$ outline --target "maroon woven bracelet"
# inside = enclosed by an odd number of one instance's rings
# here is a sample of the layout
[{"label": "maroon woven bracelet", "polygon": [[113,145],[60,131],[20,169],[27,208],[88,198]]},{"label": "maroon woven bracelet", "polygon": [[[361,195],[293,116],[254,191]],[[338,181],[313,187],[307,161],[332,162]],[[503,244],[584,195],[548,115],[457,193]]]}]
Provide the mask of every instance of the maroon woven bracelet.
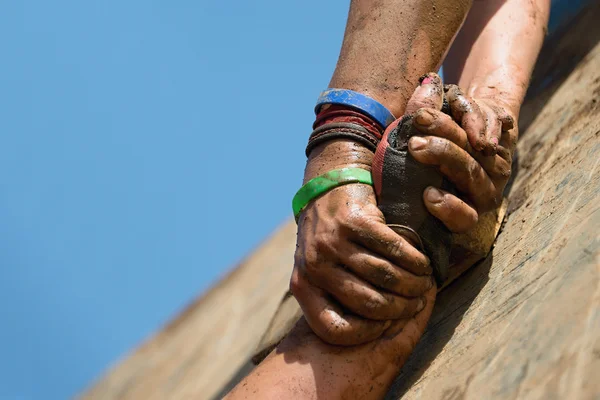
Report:
[{"label": "maroon woven bracelet", "polygon": [[309,139],[309,141],[305,151],[307,157],[309,156],[311,151],[318,145],[327,141],[338,139],[349,139],[360,143],[370,150],[374,152],[379,142],[377,139],[373,138],[372,134],[361,125],[353,123],[335,122],[331,123],[325,124],[314,130]]},{"label": "maroon woven bracelet", "polygon": [[306,148],[306,152],[307,158],[310,153],[317,145],[327,141],[341,138],[354,140],[364,145],[371,150],[374,151],[382,137],[383,131],[377,122],[368,116],[360,112],[342,105],[332,105],[323,109],[317,116],[313,126],[313,130]]}]

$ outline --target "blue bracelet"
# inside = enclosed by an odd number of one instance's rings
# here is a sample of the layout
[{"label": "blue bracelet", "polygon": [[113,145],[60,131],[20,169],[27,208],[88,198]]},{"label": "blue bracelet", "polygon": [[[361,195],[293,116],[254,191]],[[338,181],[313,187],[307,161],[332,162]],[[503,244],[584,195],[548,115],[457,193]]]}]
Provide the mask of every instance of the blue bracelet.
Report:
[{"label": "blue bracelet", "polygon": [[383,105],[369,96],[351,90],[330,88],[322,92],[317,101],[315,109],[315,114],[319,113],[322,106],[328,104],[346,105],[364,113],[380,124],[383,130],[396,119],[392,113]]}]

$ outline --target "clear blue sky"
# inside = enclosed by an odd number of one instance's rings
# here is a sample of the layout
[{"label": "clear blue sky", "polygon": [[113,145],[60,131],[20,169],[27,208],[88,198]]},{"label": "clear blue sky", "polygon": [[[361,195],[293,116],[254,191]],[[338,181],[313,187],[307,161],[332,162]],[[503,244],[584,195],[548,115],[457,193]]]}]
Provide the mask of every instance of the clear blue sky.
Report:
[{"label": "clear blue sky", "polygon": [[327,84],[340,47],[348,1],[208,1],[22,0],[3,2],[0,11],[0,285],[0,399],[61,399],[81,391],[109,365],[153,332],[236,263],[290,215],[290,201],[301,180],[305,144],[313,117],[312,107],[318,94]]}]

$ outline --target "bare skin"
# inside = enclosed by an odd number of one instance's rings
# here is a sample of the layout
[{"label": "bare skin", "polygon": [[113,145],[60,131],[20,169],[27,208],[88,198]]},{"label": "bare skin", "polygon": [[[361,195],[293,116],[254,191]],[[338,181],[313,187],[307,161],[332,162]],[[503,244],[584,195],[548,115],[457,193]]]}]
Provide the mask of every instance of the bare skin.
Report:
[{"label": "bare skin", "polygon": [[[476,221],[479,213],[496,208],[501,200],[504,189],[510,177],[512,160],[518,137],[517,121],[533,68],[544,38],[550,10],[550,0],[476,0],[472,10],[450,51],[444,66],[447,79],[458,84],[450,89],[448,95],[457,124],[446,115],[435,110],[422,110],[423,115],[428,114],[429,125],[415,125],[427,138],[412,138],[410,150],[413,157],[424,164],[437,165],[464,194],[462,200],[444,191],[428,188],[424,194],[424,201],[429,211],[445,223],[449,229],[456,232],[470,229]],[[497,141],[495,154],[474,150],[473,144],[479,136]],[[466,135],[469,140],[447,140],[440,138],[440,131],[454,132],[454,137]],[[465,218],[448,218],[452,215],[461,215]],[[414,147],[420,141],[419,149]]]},{"label": "bare skin", "polygon": [[[418,283],[431,272],[425,259],[397,235],[395,242],[388,236],[383,220],[376,210],[372,188],[361,185],[348,185],[345,190],[335,189],[314,202],[303,214],[308,221],[300,220],[297,252],[291,286],[306,315],[279,347],[228,395],[228,399],[271,398],[339,399],[382,398],[424,331],[435,301],[435,286],[426,289]],[[478,14],[472,14],[465,26],[465,36],[453,48],[446,73],[466,89],[449,88],[454,119],[441,113],[432,87],[420,86],[409,104],[403,77],[413,73],[407,62],[398,70],[386,68],[398,60],[383,60],[385,54],[416,54],[418,60],[425,47],[418,40],[405,48],[405,53],[378,48],[377,28],[368,29],[368,20],[359,11],[374,6],[371,1],[353,1],[343,51],[331,86],[359,90],[376,98],[399,115],[407,110],[415,113],[414,124],[425,136],[423,142],[412,140],[410,150],[414,157],[425,164],[436,165],[463,192],[460,198],[430,187],[425,191],[423,199],[429,211],[455,232],[469,230],[477,221],[478,214],[495,206],[510,174],[510,164],[517,136],[516,121],[533,66],[541,45],[548,16],[549,0],[491,1],[497,8],[478,3]],[[370,168],[372,153],[353,142],[337,140],[325,144],[312,153],[307,165],[305,180],[333,168],[349,165]],[[327,274],[317,270],[330,260],[363,256],[378,261],[357,263],[356,269],[346,268],[351,277],[331,274],[338,288],[327,281]],[[385,269],[391,265],[416,278],[401,279],[394,288],[383,289],[382,284],[373,283],[377,274],[369,275],[368,269]],[[426,300],[423,310],[418,303],[395,319],[388,319],[395,308],[385,307],[385,293],[401,297]],[[416,62],[422,70],[415,70],[416,77],[434,68],[426,60]],[[388,78],[397,94],[374,81]],[[326,256],[311,255],[310,245],[328,251]],[[379,310],[361,310],[365,300],[379,305]],[[365,25],[362,35],[350,36],[354,26],[361,26],[360,21]],[[376,48],[369,57],[361,58],[369,43]],[[349,347],[330,344],[337,342],[347,344],[366,342],[369,338],[368,343]],[[383,27],[386,38],[393,34],[393,27]],[[362,304],[352,304],[354,295],[363,297]],[[394,45],[407,40],[405,36],[395,36]],[[347,293],[333,295],[330,291],[346,288]],[[341,328],[318,327],[333,322]],[[367,247],[356,248],[366,238]],[[384,40],[381,45],[390,49],[390,42]],[[347,286],[344,279],[354,283]],[[342,300],[354,306],[355,311]]]},{"label": "bare skin", "polygon": [[427,306],[412,319],[396,321],[386,334],[375,341],[362,345],[350,347],[332,345],[324,342],[316,336],[303,318],[299,321],[290,334],[256,369],[227,395],[226,399],[373,399],[382,398],[406,361],[424,331],[434,306],[436,287],[426,292]]},{"label": "bare skin", "polygon": [[[298,243],[290,288],[301,306],[308,324],[325,341],[332,344],[352,345],[365,343],[380,336],[394,319],[411,317],[423,308],[423,295],[431,286],[429,261],[406,240],[386,226],[384,218],[377,206],[373,188],[365,185],[345,185],[329,192],[310,204],[300,216],[298,227]],[[365,93],[378,100],[398,116],[402,115],[409,99],[418,85],[420,76],[428,71],[437,69],[462,23],[471,4],[470,0],[448,2],[444,0],[353,0],[351,4],[342,50],[330,86],[351,89]],[[370,170],[373,152],[350,140],[337,140],[322,144],[311,152],[305,171],[304,182],[333,169],[345,167],[362,167]],[[378,273],[372,271],[393,271],[404,276],[390,286],[386,272]],[[423,90],[417,97],[424,98],[427,91]]]},{"label": "bare skin", "polygon": [[[387,276],[382,285],[389,285],[387,295],[380,298],[377,293],[368,295],[359,288],[346,288],[357,284],[355,276],[336,275],[337,270],[328,268],[328,257],[332,257],[330,250],[323,248],[321,271],[309,271],[317,277],[332,275],[337,278],[337,287],[328,287],[333,295],[354,305],[361,314],[348,313],[334,301],[323,303],[330,296],[324,290],[303,281],[301,269],[294,269],[291,286],[296,296],[308,299],[306,306],[311,307],[284,341],[245,379],[227,397],[231,399],[270,398],[275,399],[286,398],[327,399],[382,398],[424,332],[435,302],[437,286],[429,276],[431,272],[426,257],[407,243],[402,243],[398,262],[409,267],[398,268],[378,257],[357,249],[347,254],[347,265],[355,266],[352,259],[366,257],[377,257],[377,270],[370,270],[366,262],[359,262],[355,274],[370,282],[375,282],[383,276]],[[361,196],[373,196],[370,205],[354,204],[349,209],[367,210],[357,217],[350,215],[339,216],[339,210],[323,210],[324,215],[320,215],[319,205],[313,208],[314,213],[306,217],[313,231],[307,240],[312,242],[315,237],[327,239],[322,243],[330,243],[330,249],[335,248],[337,239],[329,232],[331,225],[344,227],[344,234],[360,243],[382,246],[371,238],[362,236],[361,226],[385,226],[372,192],[361,193],[371,187],[357,184],[339,187],[349,189],[342,196],[359,192]],[[408,107],[432,106],[441,109],[441,81],[437,79],[438,91],[423,85],[414,92]],[[367,338],[367,343],[355,346],[343,346],[348,343],[331,344],[321,340],[323,336],[332,335],[331,331],[317,331],[313,326],[327,325],[341,341],[348,331],[353,340],[357,334]],[[364,164],[364,149],[356,146],[351,153],[334,153],[330,157],[344,161],[351,158],[355,165],[368,168],[370,164]],[[448,132],[441,130],[440,137],[462,143],[467,141],[466,132]],[[372,312],[399,312],[399,314],[385,314],[385,321],[368,318]],[[389,294],[395,291],[415,290],[421,294],[418,298],[411,292],[404,293],[407,299]],[[357,295],[353,298],[345,298],[344,289]],[[394,245],[394,236],[382,245]],[[323,320],[310,321],[313,313]],[[370,297],[379,298],[379,302],[372,305]],[[378,327],[373,336],[369,337],[373,326]],[[358,224],[353,218],[361,218]],[[301,249],[305,243],[299,242]]]}]

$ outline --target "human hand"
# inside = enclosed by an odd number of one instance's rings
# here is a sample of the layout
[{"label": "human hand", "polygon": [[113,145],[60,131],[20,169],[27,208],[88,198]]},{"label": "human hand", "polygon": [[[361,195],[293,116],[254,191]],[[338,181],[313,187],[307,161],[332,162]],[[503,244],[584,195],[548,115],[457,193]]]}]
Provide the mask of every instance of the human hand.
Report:
[{"label": "human hand", "polygon": [[[411,318],[426,305],[423,294],[433,286],[429,260],[405,239],[386,226],[383,216],[377,205],[373,187],[361,184],[348,184],[334,189],[310,203],[300,215],[298,223],[298,237],[293,274],[290,283],[290,289],[301,306],[307,322],[316,334],[325,342],[342,345],[354,345],[370,341],[378,337],[392,324],[392,320]],[[344,140],[335,140],[317,147],[311,154],[305,174],[305,181],[332,169],[343,167],[358,167],[369,169],[373,153],[355,142]]]},{"label": "human hand", "polygon": [[452,231],[458,233],[467,231],[475,226],[478,220],[478,214],[497,208],[501,203],[503,191],[510,177],[512,157],[518,133],[513,112],[495,96],[483,97],[475,99],[465,96],[456,85],[446,85],[446,95],[450,106],[452,117],[433,107],[416,109],[413,121],[416,127],[425,137],[413,137],[409,143],[409,150],[415,159],[424,164],[438,166],[440,170],[460,191],[463,199],[437,188],[426,188],[423,198],[427,209]]},{"label": "human hand", "polygon": [[332,345],[321,340],[306,322],[305,318],[301,318],[290,333],[264,363],[278,359],[287,366],[292,366],[298,370],[306,370],[307,375],[314,385],[321,398],[338,398],[342,392],[344,398],[383,398],[388,389],[413,351],[424,332],[433,310],[436,296],[436,285],[425,293],[426,307],[412,318],[397,320],[379,337],[370,342],[361,345],[346,347]]}]

